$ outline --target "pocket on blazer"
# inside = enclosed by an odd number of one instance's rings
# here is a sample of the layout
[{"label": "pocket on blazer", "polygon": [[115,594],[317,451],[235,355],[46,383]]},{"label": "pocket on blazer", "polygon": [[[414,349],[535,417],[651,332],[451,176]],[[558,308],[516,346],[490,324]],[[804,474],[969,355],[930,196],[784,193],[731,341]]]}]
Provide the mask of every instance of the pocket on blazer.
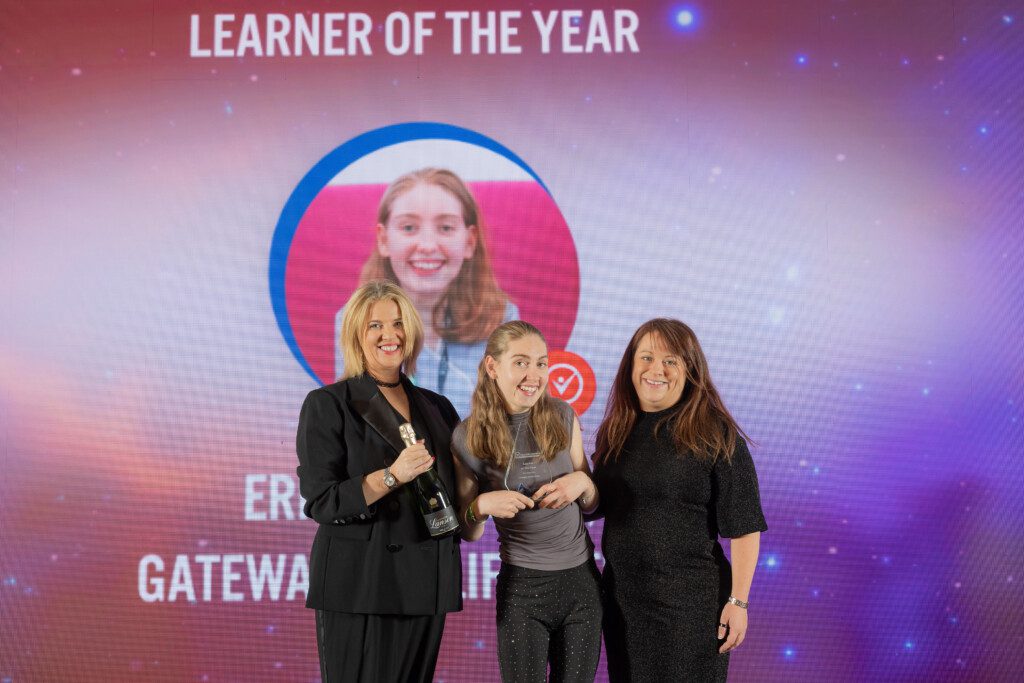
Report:
[{"label": "pocket on blazer", "polygon": [[327,535],[334,539],[339,539],[351,541],[369,541],[373,534],[374,522],[370,521],[353,523],[342,525],[329,525],[325,524],[320,526],[320,533]]}]

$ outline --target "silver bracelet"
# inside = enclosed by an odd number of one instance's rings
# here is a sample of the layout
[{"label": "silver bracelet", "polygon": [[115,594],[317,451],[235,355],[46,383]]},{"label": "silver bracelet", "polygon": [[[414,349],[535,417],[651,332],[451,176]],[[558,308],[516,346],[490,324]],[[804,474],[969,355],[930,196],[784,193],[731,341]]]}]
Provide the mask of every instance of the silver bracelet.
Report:
[{"label": "silver bracelet", "polygon": [[749,603],[738,599],[730,595],[727,602],[737,606],[743,609],[748,609]]}]

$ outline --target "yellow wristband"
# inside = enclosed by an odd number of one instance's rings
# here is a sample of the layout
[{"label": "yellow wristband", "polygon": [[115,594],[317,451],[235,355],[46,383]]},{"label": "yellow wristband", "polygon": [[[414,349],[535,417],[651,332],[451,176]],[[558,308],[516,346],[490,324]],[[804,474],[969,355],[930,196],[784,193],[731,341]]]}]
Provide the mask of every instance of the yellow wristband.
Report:
[{"label": "yellow wristband", "polygon": [[482,520],[477,518],[477,516],[474,511],[473,508],[477,501],[475,498],[469,505],[465,514],[465,518],[467,523],[472,526],[482,523],[486,521],[486,516]]}]

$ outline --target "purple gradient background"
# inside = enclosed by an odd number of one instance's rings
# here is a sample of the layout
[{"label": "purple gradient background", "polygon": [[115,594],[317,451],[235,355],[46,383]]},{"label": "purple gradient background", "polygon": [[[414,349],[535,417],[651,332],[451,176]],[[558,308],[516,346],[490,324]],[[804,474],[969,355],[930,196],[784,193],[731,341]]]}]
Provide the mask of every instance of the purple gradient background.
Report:
[{"label": "purple gradient background", "polygon": [[[293,472],[296,411],[311,383],[280,338],[267,295],[267,253],[279,212],[300,178],[330,149],[368,130],[404,121],[441,121],[489,135],[524,159],[547,185],[573,232],[580,264],[580,310],[568,349],[588,359],[598,380],[597,399],[582,421],[592,437],[620,351],[638,322],[655,315],[676,315],[696,327],[728,404],[753,439],[769,527],[753,588],[749,636],[732,663],[732,681],[1016,680],[1024,663],[1016,604],[1024,556],[1021,442],[1024,227],[1024,6],[1010,2],[693,2],[697,25],[686,31],[672,23],[681,3],[622,3],[640,14],[639,55],[540,55],[524,29],[522,56],[449,56],[440,27],[423,57],[194,60],[188,57],[188,13],[360,10],[382,17],[393,7],[375,3],[177,2],[67,2],[0,4],[0,522],[0,681],[317,681],[312,618],[299,602],[143,603],[135,586],[138,561],[146,553],[305,553],[313,532],[308,521],[244,522],[243,475]],[[496,681],[492,602],[477,598],[449,621],[437,677],[446,681]],[[417,2],[402,9],[466,9],[455,2]],[[491,534],[466,552],[493,552]]]}]

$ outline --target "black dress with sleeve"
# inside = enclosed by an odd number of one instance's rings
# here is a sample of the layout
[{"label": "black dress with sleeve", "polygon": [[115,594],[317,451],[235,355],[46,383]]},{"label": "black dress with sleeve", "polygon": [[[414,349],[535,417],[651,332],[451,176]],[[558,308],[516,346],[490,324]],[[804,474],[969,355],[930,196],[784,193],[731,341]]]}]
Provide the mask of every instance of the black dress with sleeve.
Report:
[{"label": "black dress with sleeve", "polygon": [[731,589],[731,568],[717,537],[733,538],[766,529],[754,466],[745,442],[739,437],[730,463],[721,458],[712,464],[689,453],[679,453],[672,442],[667,423],[654,430],[674,409],[652,413],[641,413],[619,456],[596,466],[594,479],[600,493],[604,523],[602,549],[606,562],[602,581],[608,673],[612,682],[726,681],[729,654],[718,655],[718,619]]}]

